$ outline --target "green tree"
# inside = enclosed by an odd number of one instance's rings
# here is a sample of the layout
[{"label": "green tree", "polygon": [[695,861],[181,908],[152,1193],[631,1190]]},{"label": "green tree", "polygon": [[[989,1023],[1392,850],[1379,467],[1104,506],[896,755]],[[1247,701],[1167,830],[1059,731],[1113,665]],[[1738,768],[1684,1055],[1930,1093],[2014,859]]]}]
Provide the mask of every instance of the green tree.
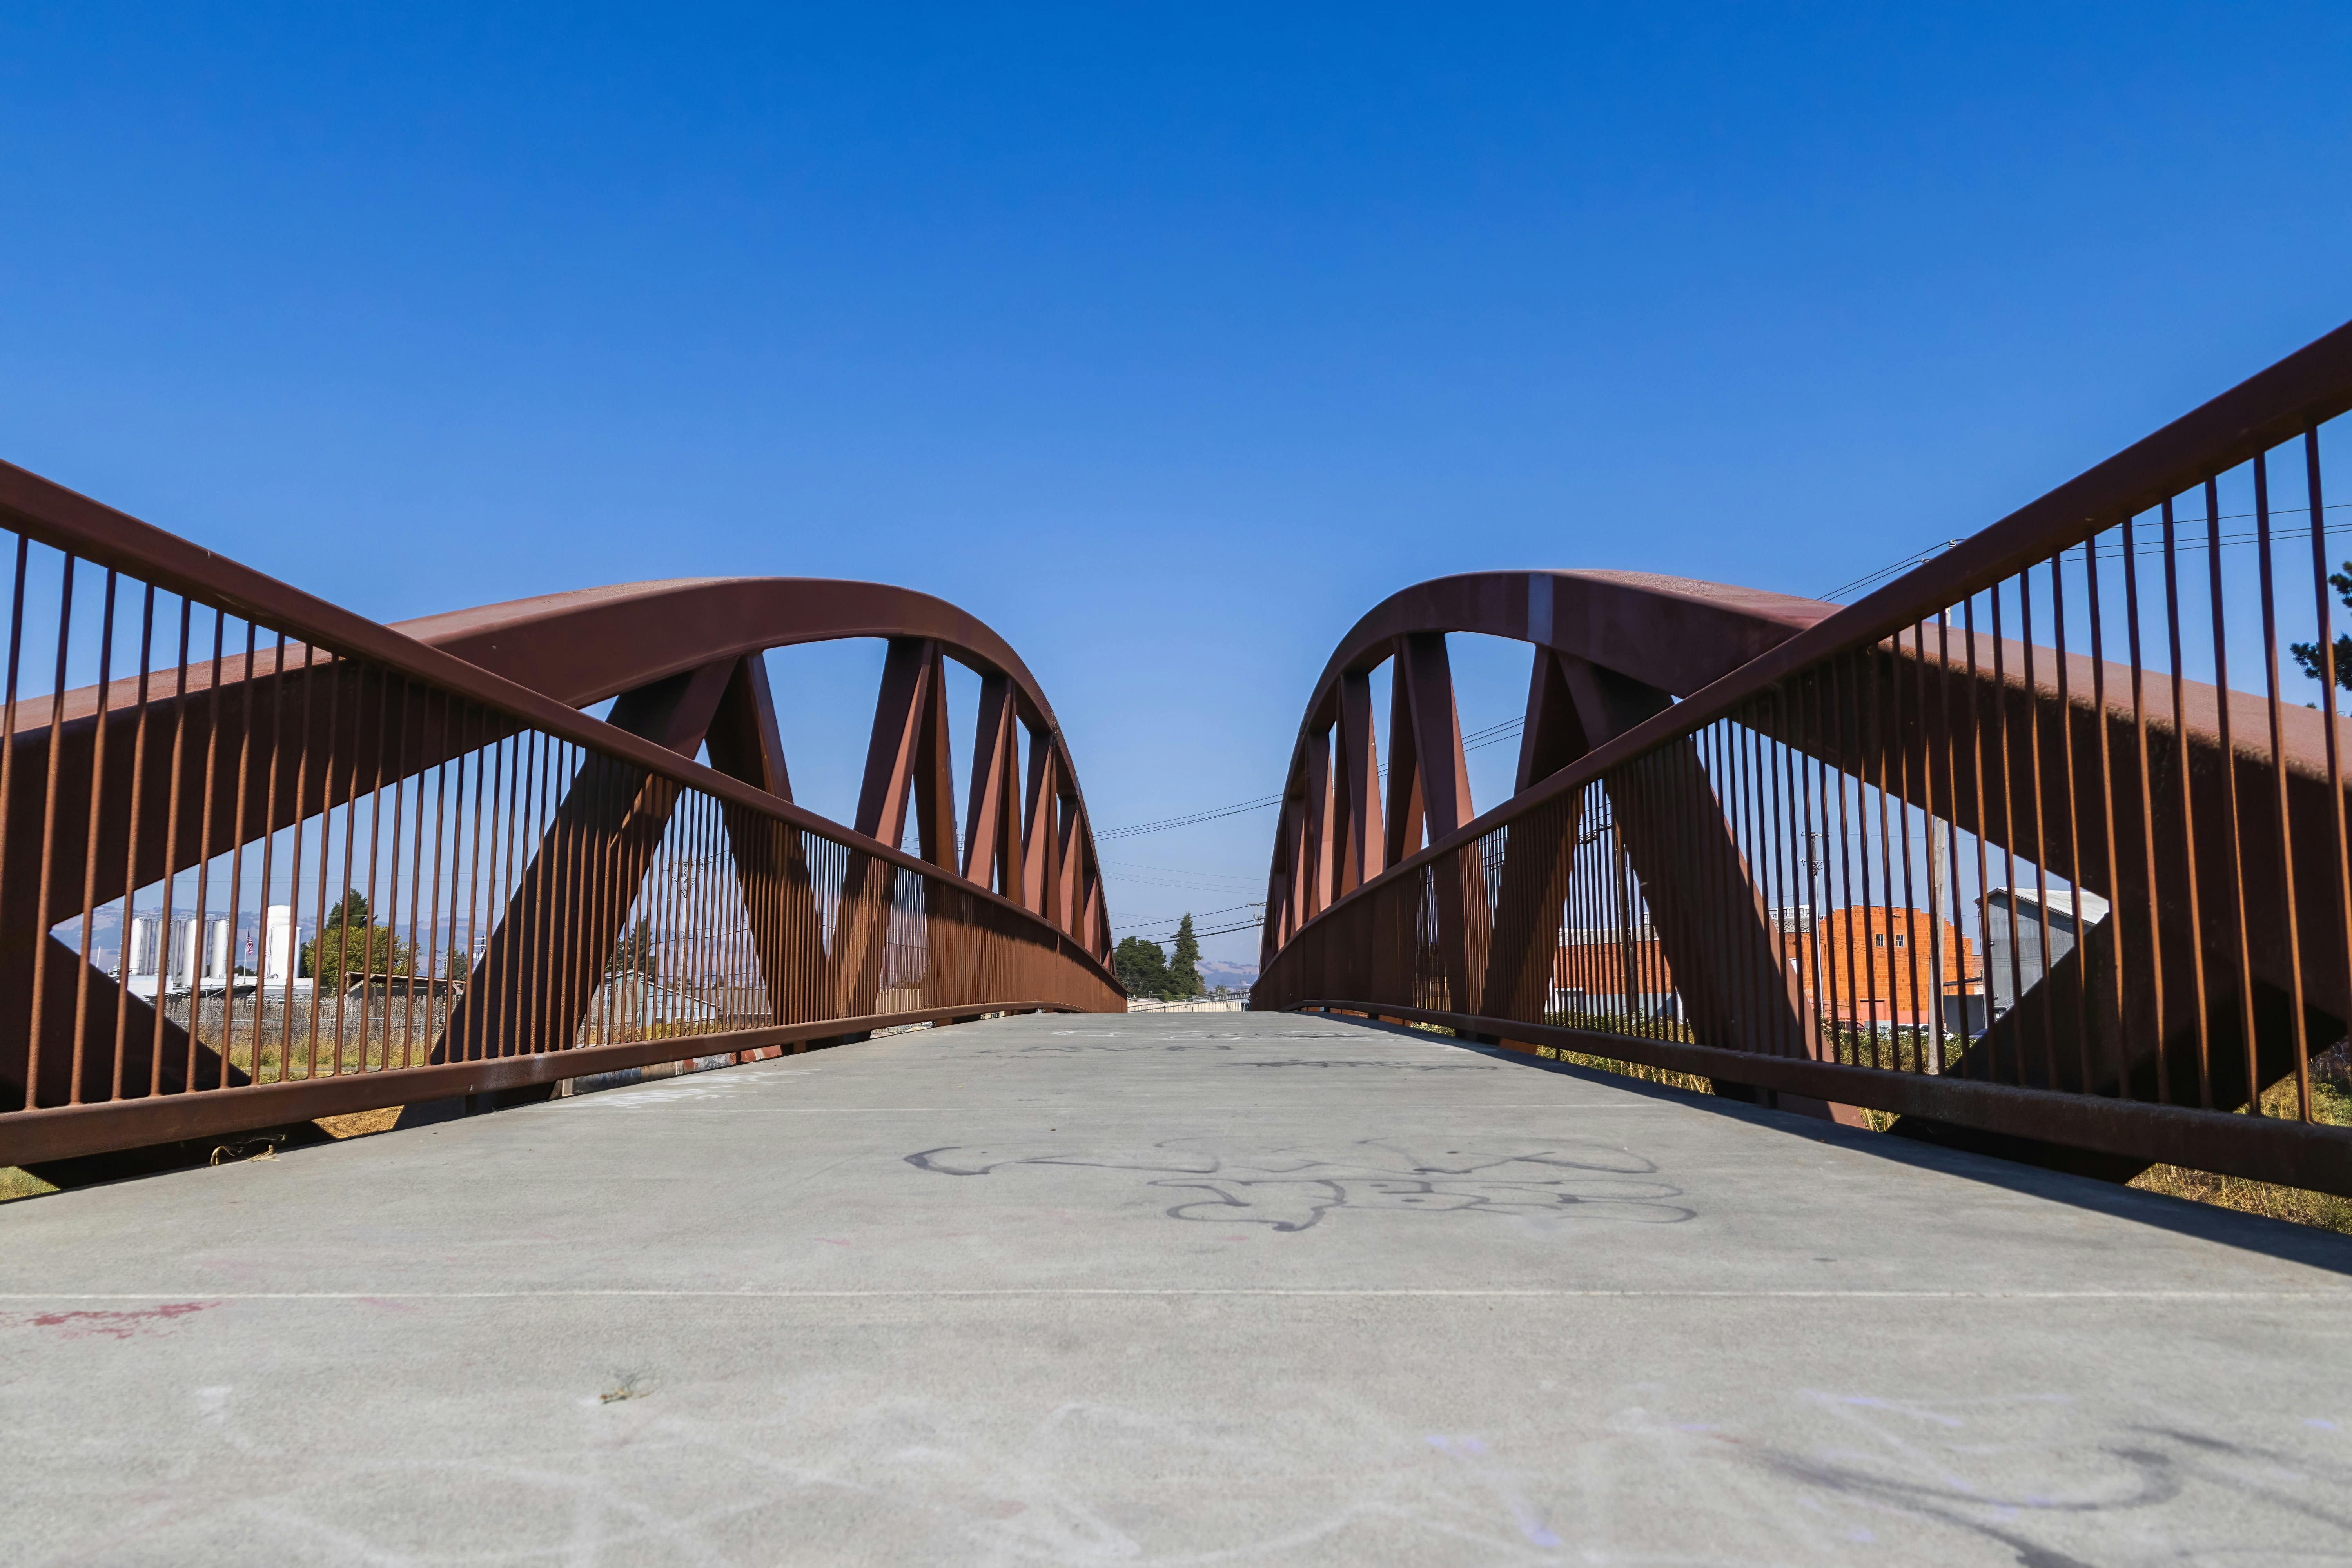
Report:
[{"label": "green tree", "polygon": [[608,966],[608,973],[618,974],[641,972],[649,981],[657,977],[657,957],[649,920],[641,919],[631,932],[624,936],[616,945],[613,958]]},{"label": "green tree", "polygon": [[303,977],[322,978],[338,986],[345,984],[347,975],[406,973],[411,955],[389,925],[374,921],[367,899],[355,889],[349,889],[343,899],[328,911],[315,940],[303,945],[297,972]]},{"label": "green tree", "polygon": [[[2338,635],[2334,645],[2334,673],[2336,685],[2352,690],[2352,635]],[[2307,676],[2315,681],[2323,680],[2325,677],[2321,649],[2316,643],[2298,643],[2290,645],[2290,651]],[[2343,570],[2330,575],[2328,582],[2347,609],[2352,609],[2352,560],[2343,563]]]},{"label": "green tree", "polygon": [[1192,919],[1189,911],[1182,917],[1174,939],[1172,958],[1167,969],[1171,994],[1176,998],[1188,998],[1204,994],[1204,989],[1197,966],[1201,952],[1199,942],[1194,933]]},{"label": "green tree", "polygon": [[1119,941],[1114,952],[1114,966],[1117,975],[1130,995],[1160,998],[1167,996],[1170,979],[1164,952],[1157,944],[1131,935]]}]

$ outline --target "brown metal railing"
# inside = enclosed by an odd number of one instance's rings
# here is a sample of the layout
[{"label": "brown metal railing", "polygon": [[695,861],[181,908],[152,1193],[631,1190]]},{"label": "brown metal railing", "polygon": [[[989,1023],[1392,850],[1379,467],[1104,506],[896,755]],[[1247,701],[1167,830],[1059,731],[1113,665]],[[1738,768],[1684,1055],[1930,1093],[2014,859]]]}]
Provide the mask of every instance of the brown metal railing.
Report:
[{"label": "brown metal railing", "polygon": [[[1675,702],[1657,690],[1640,721],[1613,730],[1586,690],[1638,686],[1594,648],[1554,669],[1548,594],[1534,692],[1555,684],[1571,759],[1528,768],[1511,801],[1347,887],[1320,822],[1347,811],[1308,784],[1278,847],[1269,958],[1254,1005],[1349,1008],[1713,1076],[1721,1086],[1846,1115],[1858,1106],[2090,1152],[2123,1167],[2159,1161],[2352,1194],[2352,1131],[2341,1121],[2346,1021],[2352,1016],[2352,859],[2347,859],[2344,726],[2352,658],[2336,622],[2352,595],[2352,510],[2326,497],[2352,405],[2352,327],[2338,331],[1855,605],[1809,617],[1782,610],[1779,643]],[[1531,693],[1525,756],[1563,745]],[[1312,709],[1294,794],[1329,746]]]},{"label": "brown metal railing", "polygon": [[1118,1008],[1123,998],[1086,925],[1022,903],[401,634],[353,616],[21,472],[0,466],[0,566],[10,595],[0,721],[0,1164],[23,1164],[432,1099],[543,1085],[590,1073],[1008,1010]]}]

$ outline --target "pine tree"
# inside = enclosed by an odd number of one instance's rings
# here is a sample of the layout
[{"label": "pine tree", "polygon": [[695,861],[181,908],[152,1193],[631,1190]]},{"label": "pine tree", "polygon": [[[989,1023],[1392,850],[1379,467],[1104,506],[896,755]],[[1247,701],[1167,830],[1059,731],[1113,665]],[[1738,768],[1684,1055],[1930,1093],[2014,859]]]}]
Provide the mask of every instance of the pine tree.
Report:
[{"label": "pine tree", "polygon": [[347,975],[406,973],[409,964],[408,950],[388,925],[374,921],[367,899],[355,889],[349,889],[343,899],[328,911],[315,941],[302,945],[298,973],[305,977],[321,977],[336,986],[344,985]]},{"label": "pine tree", "polygon": [[[2338,636],[2334,644],[2334,672],[2336,685],[2352,690],[2352,636]],[[2315,643],[2290,644],[2290,651],[2307,676],[2315,681],[2323,679],[2324,670],[2320,647]],[[2328,582],[2347,609],[2352,609],[2352,562],[2345,562],[2342,571],[2330,575]]]},{"label": "pine tree", "polygon": [[1132,936],[1120,940],[1114,952],[1114,969],[1120,982],[1131,996],[1164,998],[1169,993],[1170,977],[1163,951],[1155,943]]},{"label": "pine tree", "polygon": [[607,973],[617,974],[642,973],[649,981],[657,977],[657,958],[649,920],[640,919],[633,931],[618,942]]},{"label": "pine tree", "polygon": [[1194,933],[1192,919],[1188,910],[1182,918],[1174,939],[1172,959],[1168,966],[1169,994],[1172,999],[1186,999],[1202,994],[1204,989],[1197,966],[1201,952],[1199,942]]}]

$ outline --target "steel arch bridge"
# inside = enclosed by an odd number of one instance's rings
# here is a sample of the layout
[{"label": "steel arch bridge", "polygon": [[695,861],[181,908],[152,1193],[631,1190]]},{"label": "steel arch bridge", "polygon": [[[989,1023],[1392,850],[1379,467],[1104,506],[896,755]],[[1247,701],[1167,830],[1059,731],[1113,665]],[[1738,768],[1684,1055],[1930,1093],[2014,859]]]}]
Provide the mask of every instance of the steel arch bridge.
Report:
[{"label": "steel arch bridge", "polygon": [[[1707,1077],[1717,1091],[2122,1179],[2157,1161],[2352,1194],[2352,1131],[2314,1116],[2314,1060],[2338,1070],[2352,1004],[2352,899],[2342,701],[2352,670],[2331,598],[2352,604],[2352,564],[2333,573],[2325,476],[2352,404],[2352,325],[2336,331],[1849,606],[1643,574],[1533,571],[1445,577],[1394,594],[1347,633],[1308,696],[1282,795],[1255,1005],[1389,1016],[1553,1055],[1574,1052]],[[1445,639],[1465,632],[1525,643],[1532,655],[1513,794],[1475,813]],[[1372,676],[1390,667],[1385,762],[1376,741]]]},{"label": "steel arch bridge", "polygon": [[[2329,468],[2352,405],[2352,326],[2332,333],[1850,605],[1644,574],[1561,570],[1469,573],[1404,588],[1347,633],[1308,692],[1281,797],[1255,1005],[1381,1016],[1498,1043],[1699,1074],[1723,1094],[2119,1176],[2156,1161],[2352,1194],[2352,1135],[2315,1109],[2352,1016],[2352,865],[2340,692],[2352,690],[2352,638],[2340,636]],[[21,470],[0,465],[0,521],[14,537],[0,771],[0,1163],[52,1168],[376,1107],[527,1099],[608,1070],[751,1056],[1006,1012],[1120,1008],[1099,859],[1071,752],[1038,682],[984,623],[930,596],[874,584],[719,578],[618,585],[378,626]],[[888,645],[854,822],[833,822],[794,803],[762,654],[849,637]],[[1447,637],[1516,640],[1531,660],[1512,794],[1481,814],[1472,800]],[[950,660],[981,683],[960,823],[946,688]]]},{"label": "steel arch bridge", "polygon": [[[0,1162],[37,1167],[386,1106],[542,1098],[563,1079],[688,1058],[747,1058],[899,1027],[1023,1011],[1118,1008],[1107,910],[1084,795],[1053,709],[1020,658],[979,619],[929,595],[879,584],[796,579],[683,580],[555,595],[385,626],[373,624],[16,468],[0,466],[0,519],[16,535],[0,783]],[[855,823],[836,824],[795,804],[761,654],[773,647],[852,637],[886,638],[887,648]],[[947,661],[980,677],[963,823],[955,820]]]}]

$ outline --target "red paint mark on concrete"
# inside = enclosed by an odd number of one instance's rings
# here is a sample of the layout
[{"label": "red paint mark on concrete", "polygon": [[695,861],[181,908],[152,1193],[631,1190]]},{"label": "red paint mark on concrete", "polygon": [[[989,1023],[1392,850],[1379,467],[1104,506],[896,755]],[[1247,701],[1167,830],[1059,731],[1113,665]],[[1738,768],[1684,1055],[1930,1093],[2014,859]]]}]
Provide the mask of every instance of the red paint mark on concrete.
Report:
[{"label": "red paint mark on concrete", "polygon": [[58,1329],[68,1338],[106,1337],[127,1340],[140,1333],[163,1327],[173,1320],[221,1304],[215,1301],[169,1303],[148,1309],[131,1310],[76,1310],[36,1314],[26,1321],[32,1326]]}]

